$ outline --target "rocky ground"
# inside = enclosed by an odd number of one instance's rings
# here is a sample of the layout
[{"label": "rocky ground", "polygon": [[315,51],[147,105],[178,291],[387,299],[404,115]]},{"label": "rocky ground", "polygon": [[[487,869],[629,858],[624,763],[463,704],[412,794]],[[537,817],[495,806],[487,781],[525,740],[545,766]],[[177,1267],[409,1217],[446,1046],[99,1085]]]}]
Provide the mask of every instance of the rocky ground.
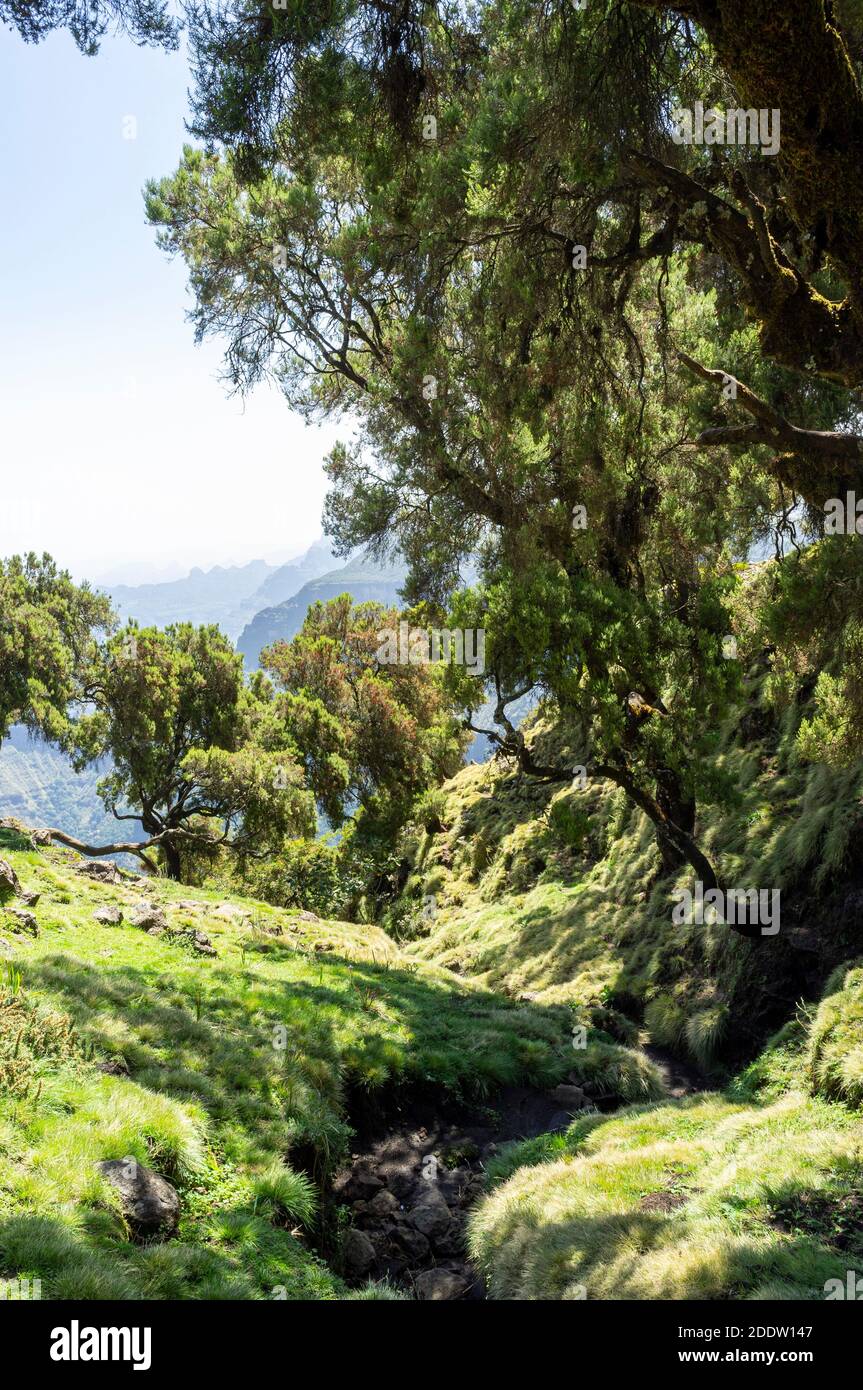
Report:
[{"label": "rocky ground", "polygon": [[567,1128],[573,1113],[590,1101],[576,1086],[561,1086],[550,1092],[510,1087],[495,1098],[492,1106],[444,1114],[431,1102],[406,1104],[389,1122],[360,1126],[350,1165],[337,1175],[332,1192],[335,1202],[348,1208],[351,1224],[342,1246],[346,1277],[351,1284],[384,1277],[424,1300],[483,1299],[483,1287],[468,1259],[463,1239],[468,1210],[484,1191],[484,1170],[488,1161],[504,1142]]}]

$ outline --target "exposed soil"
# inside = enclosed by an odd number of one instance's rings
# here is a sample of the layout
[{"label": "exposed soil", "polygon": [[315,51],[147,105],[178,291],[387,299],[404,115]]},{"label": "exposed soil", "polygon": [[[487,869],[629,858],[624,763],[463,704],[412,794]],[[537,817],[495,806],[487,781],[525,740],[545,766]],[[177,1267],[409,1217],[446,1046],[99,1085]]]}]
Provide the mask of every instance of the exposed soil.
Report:
[{"label": "exposed soil", "polygon": [[526,1088],[510,1088],[499,1093],[487,1107],[463,1107],[433,1099],[404,1098],[394,1103],[388,1116],[353,1114],[357,1135],[350,1166],[338,1173],[333,1185],[333,1200],[349,1208],[352,1223],[343,1246],[344,1274],[350,1284],[386,1278],[424,1300],[484,1298],[483,1285],[466,1254],[463,1235],[468,1211],[484,1190],[485,1165],[503,1143],[567,1128],[574,1108],[563,1108],[559,1095]]}]

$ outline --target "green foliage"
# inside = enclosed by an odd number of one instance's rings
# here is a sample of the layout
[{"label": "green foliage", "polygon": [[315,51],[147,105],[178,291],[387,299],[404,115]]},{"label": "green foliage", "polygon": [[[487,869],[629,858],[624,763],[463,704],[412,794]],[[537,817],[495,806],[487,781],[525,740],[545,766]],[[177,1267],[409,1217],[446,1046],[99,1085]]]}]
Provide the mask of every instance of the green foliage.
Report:
[{"label": "green foliage", "polygon": [[56,29],[67,28],[82,53],[92,56],[98,51],[100,40],[112,25],[126,33],[138,44],[149,44],[171,50],[178,48],[179,27],[166,0],[90,0],[83,5],[74,0],[27,0],[26,5],[17,0],[0,0],[0,23],[15,28],[26,42],[39,42]]},{"label": "green foliage", "polygon": [[87,698],[89,678],[88,658],[96,635],[114,624],[109,601],[86,586],[76,586],[65,571],[59,571],[50,557],[31,555],[0,560],[0,737],[5,737],[12,723],[19,722],[50,740],[59,741],[69,730],[70,707],[83,704]]},{"label": "green foliage", "polygon": [[842,966],[828,981],[824,996],[812,1020],[805,1057],[814,1093],[860,1108],[863,1104],[863,965],[856,962],[850,966]]}]

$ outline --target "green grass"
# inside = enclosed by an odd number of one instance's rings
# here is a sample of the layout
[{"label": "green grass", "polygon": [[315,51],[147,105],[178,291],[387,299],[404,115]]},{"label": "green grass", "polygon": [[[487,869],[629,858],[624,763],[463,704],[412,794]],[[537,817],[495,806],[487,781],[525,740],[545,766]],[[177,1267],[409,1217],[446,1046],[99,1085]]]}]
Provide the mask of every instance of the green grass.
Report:
[{"label": "green grass", "polygon": [[[312,1252],[309,1240],[322,1185],[345,1154],[350,1134],[345,1106],[351,1093],[412,1084],[435,1085],[455,1096],[485,1096],[504,1083],[554,1084],[569,1068],[568,1010],[501,999],[435,968],[405,961],[386,935],[374,927],[301,920],[298,915],[239,900],[223,913],[218,896],[161,881],[103,887],[75,873],[72,854],[11,851],[3,846],[25,886],[40,891],[38,938],[17,933],[13,920],[0,914],[0,950],[7,959],[0,981],[0,1075],[7,1078],[0,1101],[0,1277],[40,1277],[44,1298],[340,1298],[349,1296],[340,1281]],[[100,1159],[134,1157],[168,1178],[180,1191],[183,1214],[177,1239],[140,1246],[131,1240],[111,1191],[95,1169]],[[127,914],[142,896],[164,908],[172,932],[195,926],[212,938],[216,958],[197,957],[184,939],[95,923],[92,912],[110,902]],[[363,1297],[392,1297],[392,1290],[371,1288]]]},{"label": "green grass", "polygon": [[579,1116],[564,1135],[547,1135],[503,1148],[489,1170],[490,1194],[474,1212],[469,1233],[470,1249],[486,1275],[492,1296],[513,1299],[727,1299],[822,1299],[827,1279],[841,1278],[863,1258],[859,1195],[863,1174],[863,1117],[858,1110],[825,1097],[861,1101],[843,1068],[861,1042],[860,971],[856,966],[831,980],[821,1005],[791,1020],[723,1094],[701,1094],[675,1102],[630,1107],[609,1118],[596,1113]]},{"label": "green grass", "polygon": [[[771,1105],[747,1107],[713,1094],[576,1121],[564,1139],[536,1141],[501,1156],[494,1176],[499,1184],[474,1212],[469,1231],[470,1251],[487,1278],[491,1297],[508,1299],[698,1299],[823,1298],[825,1280],[844,1276],[850,1259],[844,1244],[838,1244],[828,1213],[857,1191],[863,1174],[863,1124],[842,1108],[792,1092]],[[793,1216],[798,1210],[822,1215],[806,1228]]]}]

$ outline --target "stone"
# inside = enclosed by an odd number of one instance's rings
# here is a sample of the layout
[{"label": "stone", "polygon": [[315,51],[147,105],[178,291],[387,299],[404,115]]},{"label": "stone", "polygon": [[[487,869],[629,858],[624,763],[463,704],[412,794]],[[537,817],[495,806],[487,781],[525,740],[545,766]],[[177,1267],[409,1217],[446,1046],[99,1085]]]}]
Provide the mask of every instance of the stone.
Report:
[{"label": "stone", "polygon": [[0,901],[12,896],[18,896],[21,891],[21,886],[15,871],[7,861],[0,859]]},{"label": "stone", "polygon": [[367,1209],[368,1214],[378,1219],[393,1217],[400,1213],[400,1207],[396,1198],[383,1188],[368,1203]]},{"label": "stone", "polygon": [[39,903],[41,893],[31,890],[22,890],[19,896],[21,901],[25,906],[34,907]]},{"label": "stone", "polygon": [[93,912],[93,919],[102,924],[109,925],[118,925],[122,923],[123,917],[122,911],[117,906],[104,906]]},{"label": "stone", "polygon": [[20,925],[17,927],[13,926],[13,930],[23,930],[28,932],[34,936],[38,936],[38,925],[36,917],[31,913],[23,909],[13,908],[6,908],[7,915],[15,919]]},{"label": "stone", "polygon": [[447,1234],[451,1221],[450,1209],[438,1191],[431,1187],[420,1199],[410,1211],[408,1219],[412,1225],[433,1243]]},{"label": "stone", "polygon": [[343,1245],[343,1255],[346,1271],[349,1276],[358,1277],[365,1275],[374,1263],[376,1258],[375,1248],[370,1238],[365,1232],[352,1228],[346,1232]]},{"label": "stone", "polygon": [[119,1194],[121,1209],[134,1233],[141,1236],[172,1233],[178,1225],[180,1213],[180,1201],[177,1191],[168,1181],[135,1160],[105,1160],[96,1165],[98,1169]]},{"label": "stone", "polygon": [[429,1242],[422,1233],[405,1224],[399,1224],[393,1232],[393,1239],[412,1261],[421,1261],[427,1258],[430,1253]]},{"label": "stone", "polygon": [[586,1107],[587,1099],[581,1086],[562,1084],[556,1087],[549,1093],[551,1097],[570,1113]]},{"label": "stone", "polygon": [[35,846],[46,847],[52,845],[52,837],[49,829],[38,829],[31,832],[31,837]]},{"label": "stone", "polygon": [[130,924],[148,932],[154,930],[163,931],[167,929],[168,924],[164,914],[157,904],[149,903],[144,903],[132,909],[129,918]]},{"label": "stone", "polygon": [[297,914],[299,920],[307,922],[318,922],[322,919],[317,915],[310,911],[302,911]]},{"label": "stone", "polygon": [[366,1201],[374,1197],[384,1186],[382,1180],[373,1174],[362,1170],[358,1170],[353,1172],[344,1187],[343,1194],[348,1202],[362,1201]]},{"label": "stone", "polygon": [[443,1269],[432,1269],[422,1273],[417,1277],[415,1286],[418,1299],[429,1301],[440,1301],[458,1299],[468,1290],[468,1284],[465,1278],[451,1271]]},{"label": "stone", "polygon": [[95,861],[86,861],[82,864],[76,866],[76,871],[81,874],[97,881],[114,884],[123,882],[116,862],[110,860],[102,861]]},{"label": "stone", "polygon": [[96,1070],[108,1075],[119,1076],[128,1076],[129,1074],[127,1065],[122,1060],[115,1059],[105,1061],[96,1063]]}]

